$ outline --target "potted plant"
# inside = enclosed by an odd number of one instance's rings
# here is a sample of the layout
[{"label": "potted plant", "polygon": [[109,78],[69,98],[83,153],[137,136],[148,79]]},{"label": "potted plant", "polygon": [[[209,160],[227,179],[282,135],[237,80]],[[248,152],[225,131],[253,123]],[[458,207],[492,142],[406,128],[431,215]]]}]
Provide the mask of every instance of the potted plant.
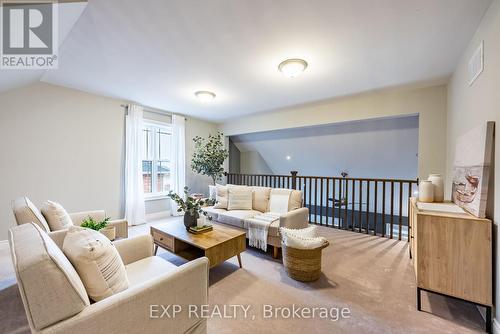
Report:
[{"label": "potted plant", "polygon": [[98,222],[94,220],[90,215],[88,218],[84,220],[80,226],[83,227],[98,231],[105,235],[106,237],[112,241],[116,238],[116,230],[114,226],[108,226],[108,223],[110,219],[111,218],[107,217],[103,220]]},{"label": "potted plant", "polygon": [[208,139],[205,139],[198,136],[193,138],[194,144],[195,142],[194,153],[191,162],[191,169],[196,173],[209,176],[212,180],[215,186],[216,181],[224,176],[223,162],[229,157],[229,152],[224,147],[224,143],[222,142],[223,134],[219,132],[214,135],[209,134]]},{"label": "potted plant", "polygon": [[207,217],[207,212],[202,209],[203,205],[205,204],[205,200],[199,198],[195,198],[189,195],[189,188],[184,186],[184,198],[177,194],[172,191],[169,192],[168,197],[175,201],[178,206],[177,212],[184,212],[184,224],[187,230],[191,227],[197,226],[197,220],[200,216],[200,213]]}]

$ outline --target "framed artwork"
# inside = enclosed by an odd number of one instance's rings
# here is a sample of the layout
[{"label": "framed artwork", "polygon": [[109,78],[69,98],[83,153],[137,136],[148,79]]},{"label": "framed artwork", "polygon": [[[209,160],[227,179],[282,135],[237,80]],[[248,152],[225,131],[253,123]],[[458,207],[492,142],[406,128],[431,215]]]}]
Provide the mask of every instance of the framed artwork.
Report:
[{"label": "framed artwork", "polygon": [[491,171],[495,122],[488,122],[485,124],[475,128],[461,135],[457,140],[454,167],[452,191],[453,202],[475,216],[481,218],[485,218],[487,200],[489,176]]}]

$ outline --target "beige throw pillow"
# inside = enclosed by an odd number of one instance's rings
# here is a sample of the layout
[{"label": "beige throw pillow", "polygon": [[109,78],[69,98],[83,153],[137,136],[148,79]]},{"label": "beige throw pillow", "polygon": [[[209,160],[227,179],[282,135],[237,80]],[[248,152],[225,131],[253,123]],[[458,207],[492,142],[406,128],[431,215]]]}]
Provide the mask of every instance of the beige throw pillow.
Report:
[{"label": "beige throw pillow", "polygon": [[101,300],[114,294],[127,289],[129,284],[124,264],[118,252],[112,242],[99,232],[89,229],[80,227],[72,226],[68,231],[63,244],[63,251],[75,268],[81,279],[90,298],[95,301]]},{"label": "beige throw pillow", "polygon": [[51,231],[45,218],[34,204],[26,197],[22,197],[15,200],[13,204],[13,209],[16,220],[18,225],[23,224],[31,223],[33,222],[46,232]]},{"label": "beige throw pillow", "polygon": [[297,190],[293,190],[290,195],[288,211],[292,211],[298,209],[302,207],[302,191]]},{"label": "beige throw pillow", "polygon": [[262,212],[266,212],[268,211],[269,203],[271,188],[265,187],[253,187],[253,202],[252,206],[253,210],[256,210]]},{"label": "beige throw pillow", "polygon": [[214,206],[215,209],[227,209],[228,207],[228,187],[217,184],[216,187],[216,203]]},{"label": "beige throw pillow", "polygon": [[227,210],[252,210],[252,188],[244,186],[228,186],[228,203]]},{"label": "beige throw pillow", "polygon": [[61,204],[51,201],[47,200],[43,205],[41,209],[41,212],[45,218],[49,226],[51,231],[55,231],[60,230],[67,229],[71,226],[73,226],[72,220],[67,212]]}]

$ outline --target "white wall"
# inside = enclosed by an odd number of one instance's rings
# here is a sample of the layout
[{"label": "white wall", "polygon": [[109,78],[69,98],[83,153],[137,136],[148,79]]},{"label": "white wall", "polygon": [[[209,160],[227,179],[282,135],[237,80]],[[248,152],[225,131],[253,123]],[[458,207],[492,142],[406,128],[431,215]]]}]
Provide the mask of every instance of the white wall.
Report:
[{"label": "white wall", "polygon": [[265,175],[273,174],[277,174],[270,168],[265,159],[261,155],[258,151],[240,151],[240,169],[242,174],[267,174]]},{"label": "white wall", "polygon": [[418,148],[419,152],[418,169],[418,177],[426,177],[431,173],[445,173],[446,167],[446,116],[446,86],[441,85],[424,88],[406,88],[393,89],[363,94],[315,103],[247,116],[225,122],[220,127],[226,136],[307,126],[312,126],[368,119],[414,115],[419,115],[419,139]]},{"label": "white wall", "polygon": [[[124,123],[125,109],[121,107],[122,101],[43,83],[39,83],[0,94],[0,240],[7,239],[7,229],[15,223],[11,208],[11,201],[17,197],[27,195],[37,206],[47,199],[59,201],[70,211],[77,211],[95,209],[105,209],[108,215],[114,218],[123,217],[124,169]],[[216,131],[216,124],[189,118],[186,123],[187,160],[188,164],[193,151],[192,138],[195,134],[204,135]],[[196,191],[204,190],[209,183],[207,178],[187,172],[187,183]],[[163,207],[168,211],[168,203],[165,199],[163,203],[147,203],[149,209],[156,211]]]},{"label": "white wall", "polygon": [[[194,152],[194,145],[193,138],[196,136],[207,138],[209,134],[215,134],[217,131],[217,126],[215,123],[211,123],[192,118],[188,118],[186,125],[186,161],[187,159],[186,168],[186,185],[189,186],[192,192],[208,194],[208,185],[212,183],[212,179],[206,176],[197,174],[191,170],[190,165],[192,156]],[[228,169],[228,165],[224,167],[227,172]]]},{"label": "white wall", "polygon": [[[493,218],[495,223],[494,236],[497,246],[494,252],[496,257],[496,302],[500,301],[500,289],[499,285],[500,273],[500,255],[498,246],[499,234],[498,225],[500,221],[500,155],[497,150],[500,146],[500,136],[498,135],[500,126],[500,0],[495,0],[485,15],[477,31],[463,55],[450,81],[448,88],[448,134],[447,157],[447,196],[451,196],[451,181],[456,139],[460,134],[488,121],[496,121],[496,135],[495,144],[497,151],[495,157],[495,170],[493,178],[490,183],[490,193],[488,213],[489,218]],[[485,69],[479,78],[470,87],[468,83],[467,65],[472,54],[482,40],[484,40],[484,55]],[[500,309],[497,304],[495,320],[496,331],[499,332]]]}]

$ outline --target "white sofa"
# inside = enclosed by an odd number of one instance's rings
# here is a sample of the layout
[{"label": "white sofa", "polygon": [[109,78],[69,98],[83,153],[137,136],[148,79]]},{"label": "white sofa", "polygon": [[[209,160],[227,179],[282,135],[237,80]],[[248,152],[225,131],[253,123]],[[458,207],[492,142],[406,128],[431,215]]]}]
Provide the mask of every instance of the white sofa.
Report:
[{"label": "white sofa", "polygon": [[[51,232],[50,228],[45,218],[37,207],[26,197],[20,197],[13,201],[13,211],[17,224],[20,225],[30,223],[35,223],[43,230],[47,232]],[[104,210],[96,210],[92,211],[88,211],[73,213],[68,213],[74,225],[79,226],[86,218],[91,217],[97,221],[101,221],[106,218],[106,214]],[[116,230],[116,238],[119,239],[128,237],[128,222],[124,219],[118,219],[116,220],[110,220],[108,223],[109,226],[114,226]]]},{"label": "white sofa", "polygon": [[[245,220],[269,211],[269,205],[271,197],[275,194],[280,193],[283,189],[264,187],[232,185],[227,185],[230,187],[244,187],[252,189],[252,210],[230,210],[214,208],[214,206],[204,208],[208,215],[216,222],[226,224],[240,229],[247,230],[247,226]],[[276,258],[281,247],[281,241],[278,228],[283,227],[297,229],[306,228],[308,224],[309,209],[303,206],[302,192],[298,190],[293,190],[290,194],[287,213],[281,215],[279,221],[275,221],[269,227],[267,244],[273,246],[273,256]]]},{"label": "white sofa", "polygon": [[[114,243],[125,265],[130,286],[125,290],[97,302],[91,303],[79,275],[61,250],[66,230],[46,233],[38,229],[32,224],[22,224],[9,230],[9,241],[19,289],[32,333],[62,333],[81,334],[92,333],[96,334],[129,333],[207,333],[206,319],[190,317],[187,305],[208,305],[208,274],[209,262],[207,258],[200,258],[178,267],[153,254],[153,243],[150,235],[121,240]],[[175,318],[159,317],[162,312],[161,306],[167,307],[172,304],[183,306],[182,312],[176,314]]]}]

